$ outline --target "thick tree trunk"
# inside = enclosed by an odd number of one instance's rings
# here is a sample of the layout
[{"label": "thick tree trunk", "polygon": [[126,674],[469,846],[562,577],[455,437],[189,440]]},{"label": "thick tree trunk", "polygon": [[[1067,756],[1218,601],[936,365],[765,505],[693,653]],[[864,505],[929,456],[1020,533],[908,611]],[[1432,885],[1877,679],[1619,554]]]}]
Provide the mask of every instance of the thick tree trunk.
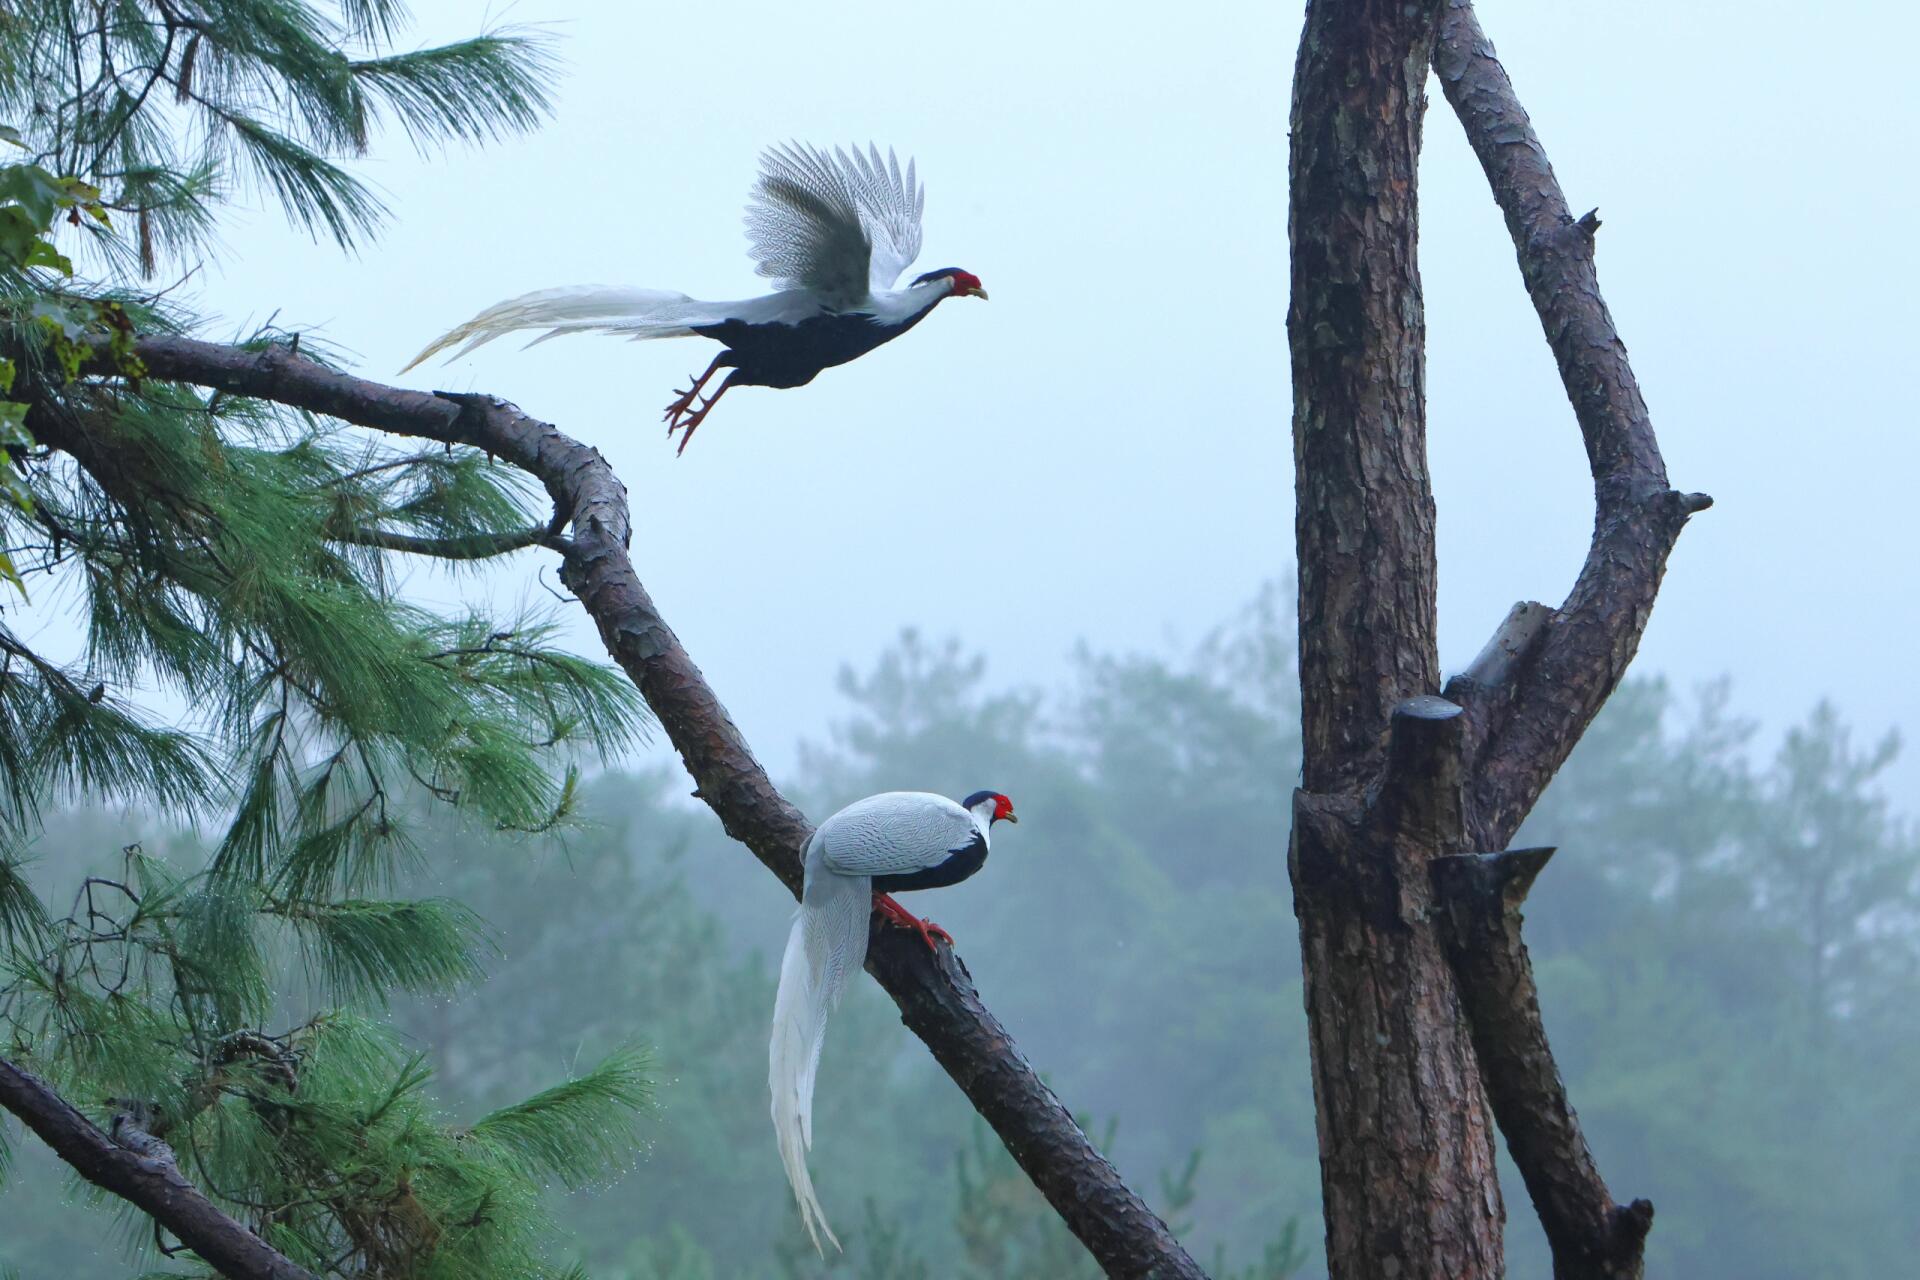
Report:
[{"label": "thick tree trunk", "polygon": [[[1434,508],[1425,460],[1423,312],[1418,278],[1416,173],[1437,3],[1317,0],[1310,5],[1295,77],[1291,179],[1292,305],[1288,320],[1293,369],[1305,773],[1295,807],[1290,866],[1302,941],[1330,1269],[1336,1280],[1464,1280],[1501,1274],[1503,1216],[1489,1115],[1451,969],[1431,920],[1430,859],[1463,847],[1458,708],[1428,697],[1396,715],[1396,705],[1436,690]],[[1392,735],[1394,767],[1379,783]]]},{"label": "thick tree trunk", "polygon": [[[1430,818],[1417,816],[1425,803],[1394,805],[1386,813],[1347,799],[1301,792],[1296,797],[1290,864],[1303,953],[1330,1274],[1338,1280],[1386,1277],[1468,1280],[1501,1275],[1503,1210],[1495,1167],[1492,1120],[1483,1095],[1468,1026],[1444,950],[1433,926],[1429,863],[1436,849],[1458,847],[1458,804]],[[1410,802],[1449,772],[1444,769],[1407,779]],[[1458,800],[1458,773],[1446,789]]]},{"label": "thick tree trunk", "polygon": [[[1668,555],[1686,519],[1711,500],[1669,490],[1649,416],[1599,292],[1593,262],[1594,215],[1575,221],[1468,0],[1311,0],[1294,84],[1290,221],[1293,273],[1289,330],[1294,384],[1304,761],[1289,859],[1303,949],[1331,1273],[1338,1280],[1423,1277],[1469,1280],[1502,1275],[1502,1209],[1493,1161],[1495,1117],[1547,1230],[1560,1280],[1635,1280],[1653,1207],[1614,1202],[1591,1157],[1546,1040],[1520,929],[1519,901],[1544,860],[1537,852],[1499,853],[1624,672],[1645,627]],[[1422,311],[1417,264],[1417,165],[1430,57],[1496,192],[1585,441],[1596,487],[1596,527],[1586,563],[1562,607],[1517,604],[1482,654],[1436,698],[1434,509],[1425,463]]]}]

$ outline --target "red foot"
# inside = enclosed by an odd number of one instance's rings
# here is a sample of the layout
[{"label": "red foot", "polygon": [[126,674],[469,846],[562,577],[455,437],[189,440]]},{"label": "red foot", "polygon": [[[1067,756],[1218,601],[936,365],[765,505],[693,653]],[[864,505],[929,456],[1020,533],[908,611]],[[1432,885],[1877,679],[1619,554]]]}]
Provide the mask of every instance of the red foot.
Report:
[{"label": "red foot", "polygon": [[676,398],[667,406],[662,419],[670,424],[669,435],[675,419],[687,413],[696,404],[701,386],[701,382],[696,382],[685,391],[676,394]]},{"label": "red foot", "polygon": [[875,893],[873,907],[893,923],[914,930],[937,955],[936,937],[946,942],[950,948],[953,944],[953,938],[942,927],[914,915],[887,894]]},{"label": "red foot", "polygon": [[[686,414],[675,421],[675,415],[669,413],[668,426],[668,436],[670,440],[676,431],[684,430],[676,452],[676,456],[683,454],[694,432],[711,410],[719,398],[719,392],[690,414]],[[726,389],[723,383],[722,390]]]},{"label": "red foot", "polygon": [[732,383],[734,375],[730,374],[704,403],[696,406],[700,392],[719,368],[724,357],[724,352],[686,391],[678,393],[663,413],[663,420],[667,423],[669,440],[678,431],[684,431],[675,456],[683,453],[694,431]]}]

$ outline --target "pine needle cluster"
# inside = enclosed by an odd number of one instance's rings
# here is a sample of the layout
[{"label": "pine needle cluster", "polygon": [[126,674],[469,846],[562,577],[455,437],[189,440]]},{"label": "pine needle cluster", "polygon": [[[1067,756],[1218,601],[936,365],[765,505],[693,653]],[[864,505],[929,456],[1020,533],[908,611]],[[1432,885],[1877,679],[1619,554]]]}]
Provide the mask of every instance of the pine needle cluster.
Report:
[{"label": "pine needle cluster", "polygon": [[95,184],[106,210],[133,228],[130,236],[98,223],[93,245],[112,262],[151,275],[162,261],[188,259],[213,249],[219,206],[232,195],[254,196],[278,207],[295,226],[350,247],[374,230],[387,211],[344,162],[365,153],[381,124],[396,124],[419,147],[482,141],[532,129],[547,113],[553,58],[549,43],[536,31],[502,27],[453,44],[410,51],[394,49],[407,15],[400,0],[23,0],[12,0],[0,14],[0,119],[19,129],[33,164]]},{"label": "pine needle cluster", "polygon": [[[436,1112],[422,1060],[384,1027],[383,1004],[397,992],[449,993],[479,978],[489,945],[485,925],[456,901],[392,896],[421,821],[540,833],[570,820],[578,766],[623,754],[646,729],[644,704],[617,671],[567,652],[544,613],[428,609],[407,596],[405,563],[464,564],[552,539],[555,526],[518,473],[467,449],[406,450],[265,400],[205,393],[145,376],[128,337],[194,328],[196,319],[137,281],[210,251],[224,202],[254,192],[300,227],[349,247],[378,223],[381,206],[346,166],[385,122],[419,145],[483,141],[539,121],[551,54],[537,34],[507,29],[439,48],[395,52],[402,5],[382,0],[21,0],[0,11],[0,405],[0,1054],[39,1072],[103,1126],[165,1141],[185,1176],[287,1255],[321,1275],[413,1279],[559,1276],[542,1203],[549,1182],[579,1187],[629,1160],[647,1093],[645,1056],[627,1050],[537,1096],[462,1127]],[[72,802],[116,804],[209,834],[193,857],[160,859],[133,845],[106,866],[83,864],[83,851],[34,849],[43,810]],[[129,1237],[162,1274],[199,1274],[156,1225],[140,1217]],[[48,652],[37,623],[53,607],[78,624],[78,643]],[[259,350],[302,339],[269,326],[242,339]],[[43,900],[52,880],[80,886],[63,914]]]}]

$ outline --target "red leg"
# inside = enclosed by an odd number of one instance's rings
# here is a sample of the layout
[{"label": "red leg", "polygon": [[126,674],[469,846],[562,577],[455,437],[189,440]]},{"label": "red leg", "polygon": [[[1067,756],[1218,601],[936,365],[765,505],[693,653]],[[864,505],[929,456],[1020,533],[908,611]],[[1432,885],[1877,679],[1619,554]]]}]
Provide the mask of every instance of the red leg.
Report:
[{"label": "red leg", "polygon": [[944,941],[951,947],[953,942],[952,936],[939,926],[912,914],[889,895],[877,892],[874,896],[874,909],[894,923],[913,930],[921,936],[931,950],[938,951],[934,939],[938,938]]},{"label": "red leg", "polygon": [[[675,419],[685,415],[693,406],[704,386],[722,366],[727,353],[723,350],[685,392],[676,392],[676,399],[668,405],[662,419],[673,425]],[[668,431],[670,436],[674,428],[671,424]]]},{"label": "red leg", "polygon": [[694,432],[728,388],[732,385],[737,374],[730,374],[722,382],[710,398],[696,410],[679,421],[670,423],[668,433],[670,438],[676,430],[684,430],[675,456],[682,455]]}]

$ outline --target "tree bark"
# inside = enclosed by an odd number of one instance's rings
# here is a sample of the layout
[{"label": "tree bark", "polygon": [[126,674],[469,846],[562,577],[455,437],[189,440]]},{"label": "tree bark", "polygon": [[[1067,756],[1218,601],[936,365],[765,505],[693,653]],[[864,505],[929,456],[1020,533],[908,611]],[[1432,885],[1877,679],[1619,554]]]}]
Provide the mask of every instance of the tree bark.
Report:
[{"label": "tree bark", "polygon": [[1337,1279],[1460,1280],[1500,1275],[1502,1209],[1488,1112],[1452,974],[1428,918],[1431,894],[1426,860],[1463,845],[1459,708],[1429,698],[1394,709],[1439,687],[1435,618],[1434,506],[1425,458],[1424,319],[1417,264],[1417,168],[1437,0],[1316,0],[1309,7],[1294,80],[1291,175],[1292,302],[1288,323],[1293,374],[1304,762],[1289,861],[1301,934],[1330,1270]]},{"label": "tree bark", "polygon": [[317,1280],[313,1273],[296,1265],[220,1209],[180,1174],[163,1142],[130,1130],[118,1144],[39,1078],[0,1057],[0,1104],[17,1116],[85,1179],[139,1207],[222,1275],[235,1280]]},{"label": "tree bark", "polygon": [[1555,851],[1549,848],[1441,857],[1432,862],[1442,933],[1459,981],[1489,1099],[1548,1237],[1556,1280],[1642,1280],[1644,1243],[1653,1219],[1653,1205],[1642,1199],[1622,1207],[1612,1200],[1581,1130],[1547,1042],[1530,961],[1521,933],[1521,906],[1533,882]]},{"label": "tree bark", "polygon": [[[1546,1042],[1513,893],[1545,861],[1518,853],[1476,860],[1468,849],[1502,849],[1608,696],[1637,648],[1679,529],[1710,500],[1669,490],[1646,406],[1599,292],[1591,251],[1597,218],[1575,220],[1467,0],[1311,0],[1296,71],[1292,127],[1290,344],[1293,370],[1304,760],[1289,859],[1302,938],[1331,1273],[1338,1280],[1417,1276],[1461,1280],[1502,1275],[1502,1210],[1493,1162],[1489,1098],[1554,1246],[1555,1274],[1568,1280],[1637,1278],[1652,1206],[1615,1204],[1598,1175]],[[1585,565],[1561,608],[1518,604],[1481,655],[1436,698],[1433,506],[1425,463],[1422,311],[1417,263],[1417,165],[1428,59],[1433,61],[1498,197],[1585,441],[1596,490],[1595,532]],[[1522,868],[1488,888],[1486,868]]]},{"label": "tree bark", "polygon": [[1586,447],[1596,496],[1594,532],[1587,557],[1565,603],[1547,617],[1524,662],[1514,664],[1497,691],[1497,706],[1471,707],[1487,738],[1475,770],[1473,815],[1475,847],[1502,849],[1627,670],[1649,619],[1669,555],[1688,517],[1712,505],[1707,495],[1671,491],[1648,409],[1600,290],[1594,254],[1598,211],[1574,219],[1544,150],[1468,0],[1446,0],[1433,57],[1438,79],[1485,171],[1516,248],[1522,278],[1539,316]]},{"label": "tree bark", "polygon": [[[151,376],[273,401],[394,434],[479,448],[527,471],[543,483],[572,535],[544,537],[541,543],[563,554],[562,578],[596,622],[607,650],[639,687],[708,804],[731,836],[747,846],[797,897],[802,881],[801,851],[813,828],[778,790],[642,586],[628,554],[629,518],[624,487],[597,451],[489,396],[426,393],[385,386],[326,368],[280,347],[248,350],[176,337],[138,339],[134,349]],[[907,1026],[920,1036],[1060,1216],[1110,1276],[1141,1280],[1205,1280],[1204,1274],[1147,1204],[1125,1184],[981,1001],[957,955],[943,946],[937,957],[906,931],[882,929],[874,937],[866,968],[893,997]],[[95,373],[111,373],[103,358]]]}]

